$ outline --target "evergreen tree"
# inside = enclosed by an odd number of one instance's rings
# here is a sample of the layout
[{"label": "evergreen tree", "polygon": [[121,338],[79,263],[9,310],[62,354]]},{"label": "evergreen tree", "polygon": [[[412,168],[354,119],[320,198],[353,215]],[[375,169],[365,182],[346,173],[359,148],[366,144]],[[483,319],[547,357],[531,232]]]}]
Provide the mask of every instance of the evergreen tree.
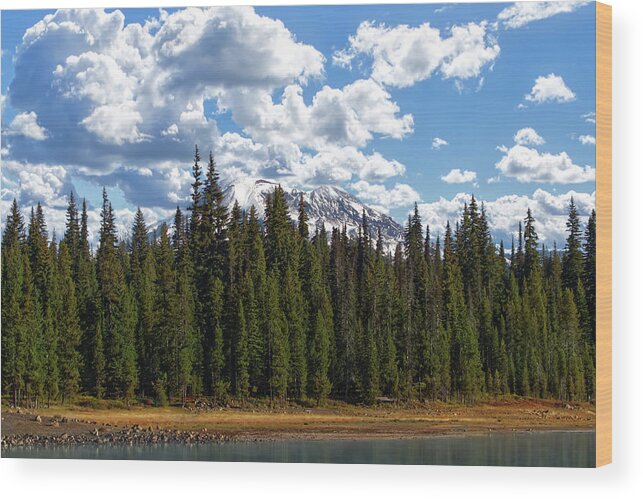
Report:
[{"label": "evergreen tree", "polygon": [[81,341],[81,332],[74,280],[72,276],[72,265],[71,257],[67,244],[67,238],[59,245],[58,264],[58,272],[61,303],[57,320],[59,326],[58,357],[60,364],[59,370],[61,382],[60,386],[63,403],[77,394],[80,388],[80,379],[82,367],[79,349]]},{"label": "evergreen tree", "polygon": [[595,342],[595,331],[596,327],[595,322],[596,298],[596,213],[593,209],[586,226],[584,240],[584,260],[583,277],[582,279],[586,294],[587,307],[590,312],[591,328],[592,335],[591,340]]},{"label": "evergreen tree", "polygon": [[266,315],[267,346],[268,364],[268,374],[269,394],[272,400],[277,400],[283,403],[287,394],[288,380],[289,353],[286,321],[280,305],[278,275],[276,269],[269,274],[267,286]]},{"label": "evergreen tree", "polygon": [[568,233],[563,261],[563,284],[568,288],[574,290],[583,274],[583,257],[581,249],[581,225],[576,206],[573,197],[570,199],[568,219],[566,224]]},{"label": "evergreen tree", "polygon": [[23,217],[15,198],[8,213],[2,240],[2,295],[1,317],[2,325],[2,393],[11,394],[13,405],[17,405],[25,388],[26,360],[26,344],[27,336],[26,323],[28,319],[23,308],[25,287],[25,230]]},{"label": "evergreen tree", "polygon": [[[125,279],[123,247],[118,245],[113,209],[104,189],[103,191],[103,207],[101,213],[101,224],[97,257],[97,274],[100,293],[101,323],[100,339],[103,344],[105,353],[105,386],[107,395],[129,399],[133,396],[138,382],[135,339],[136,319],[136,307]],[[94,345],[97,349],[100,342],[96,341]]]},{"label": "evergreen tree", "polygon": [[137,210],[128,243],[117,240],[115,214],[104,191],[97,251],[91,247],[87,202],[83,201],[80,215],[73,192],[69,197],[64,236],[59,245],[54,232],[50,238],[41,204],[32,208],[27,232],[16,200],[8,211],[2,242],[2,392],[17,405],[37,406],[43,402],[67,402],[79,392],[129,400],[137,393],[154,396],[158,404],[202,394],[223,401],[230,393],[241,399],[270,396],[272,403],[283,404],[287,398],[324,403],[328,397],[373,404],[381,396],[410,400],[474,401],[483,395],[500,396],[507,394],[573,400],[591,400],[595,397],[596,215],[591,213],[583,237],[576,207],[571,199],[565,250],[539,248],[535,220],[530,210],[518,225],[518,236],[507,261],[503,241],[492,241],[484,205],[471,196],[454,228],[447,222],[443,239],[432,240],[428,227],[423,226],[417,205],[408,218],[404,238],[390,254],[381,231],[373,229],[365,211],[356,235],[349,236],[347,226],[334,227],[329,237],[321,225],[310,238],[306,199],[300,195],[296,222],[291,219],[292,209],[281,186],[266,198],[265,219],[261,222],[253,205],[246,214],[236,203],[228,214],[212,154],[202,176],[199,153],[195,148],[192,197],[189,218],[177,207],[172,231],[163,223],[151,238],[141,209]]}]

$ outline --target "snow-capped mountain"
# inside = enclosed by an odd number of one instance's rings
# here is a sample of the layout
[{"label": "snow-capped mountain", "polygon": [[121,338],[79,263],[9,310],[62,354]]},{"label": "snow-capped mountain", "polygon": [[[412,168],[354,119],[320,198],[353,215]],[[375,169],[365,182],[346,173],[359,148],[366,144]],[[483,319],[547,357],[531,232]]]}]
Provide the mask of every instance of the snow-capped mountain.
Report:
[{"label": "snow-capped mountain", "polygon": [[[375,238],[379,229],[382,233],[385,249],[392,252],[397,244],[403,238],[403,227],[389,216],[374,209],[361,202],[350,194],[334,186],[322,186],[308,192],[295,189],[288,190],[284,189],[291,218],[297,220],[300,195],[303,194],[309,220],[308,224],[311,234],[319,227],[324,226],[330,236],[333,227],[341,228],[346,225],[348,236],[356,236],[362,220],[362,212],[365,212],[371,232],[371,236]],[[259,217],[263,219],[265,211],[265,199],[273,193],[278,184],[268,180],[252,180],[239,182],[227,187],[224,192],[226,202],[230,207],[236,199],[242,209],[247,210],[254,205]]]}]

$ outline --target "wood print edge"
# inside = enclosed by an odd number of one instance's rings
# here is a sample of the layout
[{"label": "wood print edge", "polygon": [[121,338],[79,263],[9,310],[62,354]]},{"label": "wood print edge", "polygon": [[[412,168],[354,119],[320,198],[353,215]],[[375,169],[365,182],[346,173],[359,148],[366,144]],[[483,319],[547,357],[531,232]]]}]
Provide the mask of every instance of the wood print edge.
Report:
[{"label": "wood print edge", "polygon": [[612,463],[612,277],[612,80],[612,6],[596,2],[596,194],[597,228],[597,262],[596,335],[596,467]]}]

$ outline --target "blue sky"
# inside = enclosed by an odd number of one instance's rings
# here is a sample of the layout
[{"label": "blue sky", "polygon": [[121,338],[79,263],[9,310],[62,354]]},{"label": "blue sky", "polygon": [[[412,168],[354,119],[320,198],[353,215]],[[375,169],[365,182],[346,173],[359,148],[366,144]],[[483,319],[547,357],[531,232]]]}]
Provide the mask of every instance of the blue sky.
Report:
[{"label": "blue sky", "polygon": [[[25,205],[43,201],[52,225],[60,225],[66,195],[71,188],[97,206],[101,185],[107,185],[114,204],[126,220],[140,204],[150,219],[164,219],[176,204],[187,204],[191,150],[196,141],[204,152],[212,148],[226,182],[243,182],[272,177],[291,187],[310,189],[324,183],[336,184],[402,221],[415,201],[427,221],[438,228],[456,217],[464,198],[473,194],[487,204],[496,236],[508,238],[529,206],[535,211],[543,241],[563,241],[565,206],[573,193],[585,217],[594,206],[595,124],[595,10],[593,1],[514,6],[508,3],[289,7],[268,7],[187,11],[180,9],[125,9],[92,12],[2,11],[2,208],[15,196]],[[437,137],[446,143],[432,147]]]}]

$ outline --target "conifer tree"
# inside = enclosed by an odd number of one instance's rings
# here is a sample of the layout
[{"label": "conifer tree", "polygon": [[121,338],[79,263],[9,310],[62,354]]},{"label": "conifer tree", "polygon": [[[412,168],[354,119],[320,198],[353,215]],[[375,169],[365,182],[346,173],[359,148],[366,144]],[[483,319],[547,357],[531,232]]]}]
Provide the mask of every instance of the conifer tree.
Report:
[{"label": "conifer tree", "polygon": [[596,213],[593,209],[587,223],[584,238],[584,264],[582,281],[585,289],[587,306],[589,312],[592,336],[590,340],[595,341],[595,333],[596,287]]},{"label": "conifer tree", "polygon": [[176,366],[176,374],[177,378],[175,382],[180,394],[182,403],[185,404],[189,389],[194,393],[198,393],[201,385],[197,370],[198,346],[195,321],[194,289],[192,284],[193,272],[186,222],[179,208],[177,208],[174,225],[173,246],[175,257],[176,298],[177,330],[175,334],[174,355]]},{"label": "conifer tree", "polygon": [[518,236],[507,261],[503,241],[492,241],[484,205],[471,196],[454,228],[447,222],[443,239],[433,240],[416,207],[409,216],[403,241],[389,254],[381,231],[374,229],[365,211],[355,235],[349,237],[347,225],[333,228],[329,238],[321,224],[310,238],[306,198],[300,195],[296,220],[292,220],[293,202],[279,186],[267,197],[263,222],[254,206],[245,214],[236,203],[228,214],[212,154],[202,179],[199,152],[195,149],[192,197],[189,218],[177,207],[172,231],[163,223],[151,238],[141,209],[137,211],[128,244],[117,239],[115,214],[104,191],[97,251],[92,250],[87,201],[79,214],[73,192],[69,195],[64,236],[60,244],[48,232],[42,205],[32,207],[27,236],[17,201],[9,209],[2,242],[2,392],[19,405],[36,406],[44,401],[67,402],[78,392],[130,400],[136,391],[144,396],[153,393],[158,404],[201,394],[223,400],[231,393],[240,399],[269,396],[273,403],[310,398],[322,405],[329,396],[351,402],[375,403],[380,395],[405,400],[458,400],[469,404],[482,395],[501,396],[505,394],[589,401],[595,397],[595,302],[596,216],[590,215],[583,238],[576,206],[571,200],[565,252],[538,246],[537,224],[530,210],[518,224]]},{"label": "conifer tree", "polygon": [[273,269],[268,278],[267,289],[266,312],[267,348],[268,362],[268,376],[269,394],[271,399],[283,403],[287,394],[288,380],[289,352],[286,321],[280,303],[279,281],[277,270]]},{"label": "conifer tree", "polygon": [[61,383],[60,389],[63,403],[77,394],[80,388],[81,365],[82,361],[79,350],[81,339],[81,332],[79,320],[79,313],[76,298],[76,291],[72,273],[71,256],[67,246],[67,238],[59,244],[58,265],[58,274],[61,303],[57,320],[59,327],[58,350],[58,357],[60,364],[59,370]]},{"label": "conifer tree", "polygon": [[143,213],[139,207],[135,215],[131,238],[130,261],[131,289],[136,302],[137,312],[136,340],[137,354],[141,364],[140,375],[140,390],[142,394],[151,393],[153,383],[158,375],[159,361],[155,345],[154,330],[158,319],[155,313],[155,299],[156,263],[152,249],[150,245],[148,230]]},{"label": "conifer tree", "polygon": [[11,394],[13,405],[17,406],[24,387],[26,368],[26,336],[28,332],[25,328],[26,324],[25,310],[23,310],[25,285],[24,255],[25,251],[25,230],[23,217],[15,198],[8,213],[2,240],[2,304],[1,308],[2,318],[2,394]]},{"label": "conifer tree", "polygon": [[583,273],[583,258],[581,248],[581,225],[576,206],[573,197],[570,199],[568,219],[566,223],[568,233],[563,260],[563,282],[565,286],[570,289],[575,290],[578,282],[582,277]]},{"label": "conifer tree", "polygon": [[[100,241],[97,256],[97,274],[100,293],[101,325],[100,339],[104,346],[105,356],[105,377],[106,393],[110,396],[121,397],[128,400],[133,396],[138,382],[135,339],[136,319],[136,311],[135,304],[125,280],[124,257],[124,248],[118,245],[116,234],[114,214],[105,190],[103,190],[103,204],[101,215]],[[96,341],[94,345],[97,349],[100,342]]]}]

